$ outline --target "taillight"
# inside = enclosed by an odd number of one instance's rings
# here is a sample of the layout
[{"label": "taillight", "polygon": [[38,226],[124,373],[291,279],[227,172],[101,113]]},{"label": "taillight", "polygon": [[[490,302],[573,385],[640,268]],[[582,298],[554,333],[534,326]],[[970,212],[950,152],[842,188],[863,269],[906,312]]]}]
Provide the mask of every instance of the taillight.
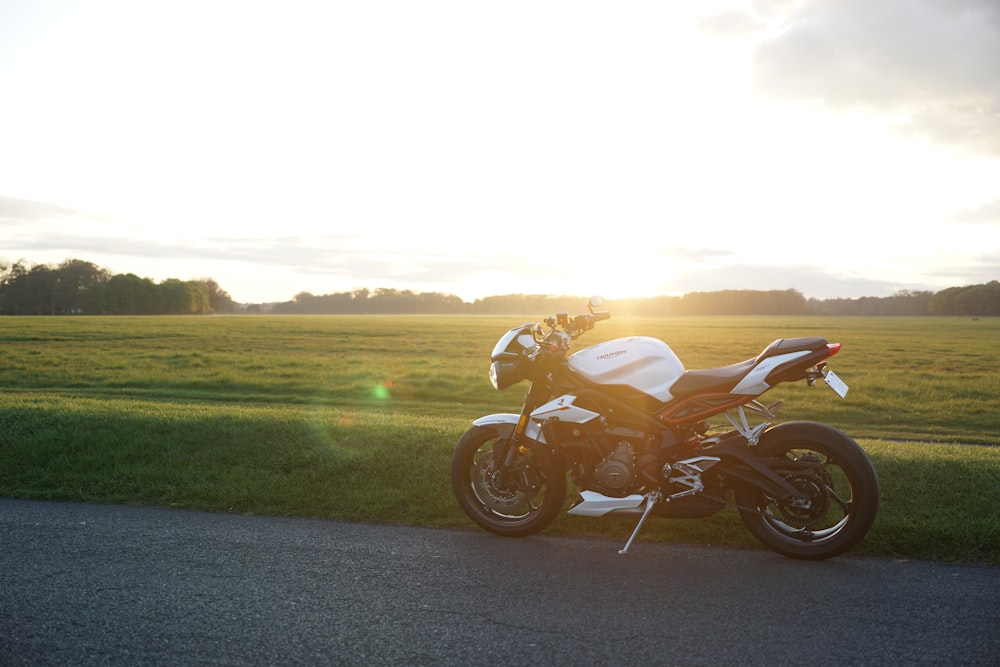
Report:
[{"label": "taillight", "polygon": [[828,357],[832,356],[836,354],[840,351],[841,344],[837,343],[832,343],[827,345],[828,349]]}]

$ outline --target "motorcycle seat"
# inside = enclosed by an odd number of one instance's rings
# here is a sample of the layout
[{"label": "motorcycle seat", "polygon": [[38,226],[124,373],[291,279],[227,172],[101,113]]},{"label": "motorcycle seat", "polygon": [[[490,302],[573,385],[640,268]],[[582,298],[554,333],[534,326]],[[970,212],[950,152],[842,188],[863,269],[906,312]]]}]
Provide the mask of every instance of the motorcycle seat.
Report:
[{"label": "motorcycle seat", "polygon": [[812,352],[820,351],[826,348],[828,343],[825,338],[817,337],[802,337],[800,338],[777,339],[765,348],[755,360],[758,362],[766,358],[792,352],[796,352],[806,350]]},{"label": "motorcycle seat", "polygon": [[734,364],[717,368],[698,370],[688,370],[668,389],[674,398],[684,398],[701,393],[727,393],[756,365],[765,359],[783,354],[801,351],[819,351],[827,347],[827,340],[819,337],[805,337],[801,338],[777,339],[770,344],[756,357]]}]

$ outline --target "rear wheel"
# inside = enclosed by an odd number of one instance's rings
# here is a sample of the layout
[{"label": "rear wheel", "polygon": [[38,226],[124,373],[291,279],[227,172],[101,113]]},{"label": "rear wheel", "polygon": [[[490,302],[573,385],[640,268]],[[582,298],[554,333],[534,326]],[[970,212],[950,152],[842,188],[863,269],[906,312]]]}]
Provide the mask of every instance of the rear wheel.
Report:
[{"label": "rear wheel", "polygon": [[[452,457],[451,476],[453,491],[459,504],[465,513],[481,527],[498,535],[516,537],[530,535],[547,527],[563,507],[566,496],[566,474],[554,457],[540,448],[515,450],[512,457],[505,456],[510,446],[508,438],[501,436],[495,428],[474,426],[460,438]],[[501,465],[506,459],[511,465]],[[502,454],[494,457],[495,450]]]},{"label": "rear wheel", "polygon": [[756,538],[775,551],[793,558],[820,560],[844,553],[861,541],[874,523],[879,503],[879,486],[875,471],[867,455],[854,440],[832,427],[812,422],[790,422],[766,431],[754,453],[767,460],[769,467],[802,493],[807,499],[775,498],[748,484],[737,489],[736,498],[743,522]]}]

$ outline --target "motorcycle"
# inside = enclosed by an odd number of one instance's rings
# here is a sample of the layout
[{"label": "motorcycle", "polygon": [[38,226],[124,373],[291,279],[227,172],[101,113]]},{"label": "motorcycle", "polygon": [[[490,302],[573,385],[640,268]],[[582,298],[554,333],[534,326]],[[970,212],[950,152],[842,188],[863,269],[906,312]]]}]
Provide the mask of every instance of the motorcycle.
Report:
[{"label": "motorcycle", "polygon": [[[461,509],[479,526],[500,536],[523,537],[545,529],[567,504],[568,476],[579,494],[567,513],[590,517],[636,515],[639,521],[619,554],[626,554],[648,517],[704,518],[728,506],[735,507],[748,531],[764,545],[790,558],[821,560],[847,552],[863,539],[875,521],[879,499],[879,481],[869,457],[853,439],[834,427],[811,421],[774,422],[781,402],[766,406],[757,398],[779,383],[805,380],[810,387],[821,379],[844,399],[849,388],[827,365],[841,346],[819,337],[776,339],[754,358],[719,368],[689,371],[666,343],[652,337],[634,336],[599,343],[569,355],[570,343],[611,316],[600,297],[591,298],[587,314],[571,317],[566,313],[513,328],[501,337],[491,353],[490,380],[497,391],[530,380],[521,412],[484,415],[459,439],[451,460],[451,485]],[[708,419],[723,415],[727,423],[713,426]]]}]

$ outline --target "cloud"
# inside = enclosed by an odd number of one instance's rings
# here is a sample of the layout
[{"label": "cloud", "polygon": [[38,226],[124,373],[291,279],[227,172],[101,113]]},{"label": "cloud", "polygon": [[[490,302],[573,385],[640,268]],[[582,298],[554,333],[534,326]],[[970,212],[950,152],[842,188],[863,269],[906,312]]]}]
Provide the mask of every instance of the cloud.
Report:
[{"label": "cloud", "polygon": [[[501,255],[476,242],[469,247],[483,247],[482,252],[455,252],[420,242],[404,233],[372,236],[359,233],[309,234],[289,230],[283,235],[254,236],[252,226],[246,236],[224,235],[197,236],[197,230],[178,227],[166,231],[155,225],[140,226],[97,216],[66,206],[0,195],[0,263],[24,257],[34,262],[52,265],[72,257],[96,263],[116,273],[133,272],[159,279],[170,277],[188,278],[210,276],[231,290],[233,285],[252,283],[270,296],[278,289],[290,295],[303,290],[319,293],[339,291],[359,286],[404,288],[419,291],[469,290],[489,276],[539,273],[526,259]],[[470,239],[481,239],[472,227],[450,233],[452,240],[467,232]]]},{"label": "cloud", "polygon": [[766,26],[765,22],[759,19],[751,12],[742,10],[727,9],[716,13],[699,17],[694,20],[695,27],[706,33],[722,36],[742,36],[758,32]]},{"label": "cloud", "polygon": [[[68,233],[54,228],[50,233],[39,234],[36,227],[30,234],[8,236],[3,244],[50,257],[59,253],[89,261],[113,262],[117,258],[213,267],[202,272],[207,275],[226,265],[241,264],[254,267],[260,273],[275,269],[303,276],[302,289],[310,290],[308,277],[334,277],[354,285],[383,286],[406,284],[420,291],[424,289],[435,291],[443,284],[460,283],[475,275],[492,272],[516,272],[525,268],[516,261],[500,256],[452,255],[399,251],[388,251],[359,245],[357,237],[348,235],[330,235],[314,238],[291,236],[264,239],[252,238],[218,237],[193,241],[180,239],[169,242],[142,236],[125,237]],[[5,210],[0,201],[0,222]]]},{"label": "cloud", "polygon": [[1000,225],[1000,198],[994,201],[977,208],[968,208],[957,211],[950,217],[954,222],[976,224],[991,224]]},{"label": "cloud", "polygon": [[76,210],[52,204],[30,200],[10,197],[0,195],[0,225],[7,226],[25,224],[47,219],[72,217],[78,214]]},{"label": "cloud", "polygon": [[666,257],[670,259],[679,260],[697,264],[703,263],[735,256],[735,254],[732,250],[719,248],[705,247],[675,246],[668,246],[661,249],[661,253]]},{"label": "cloud", "polygon": [[760,16],[768,21],[767,34],[757,47],[752,58],[754,86],[764,94],[782,99],[821,102],[832,108],[861,108],[883,114],[905,130],[941,143],[960,146],[977,154],[1000,155],[1000,4],[993,0],[858,0],[806,0]]},{"label": "cloud", "polygon": [[985,283],[1000,280],[1000,250],[993,251],[975,256],[961,263],[949,264],[943,264],[929,269],[926,274],[929,277],[936,277],[938,286],[935,290],[946,287]]}]

